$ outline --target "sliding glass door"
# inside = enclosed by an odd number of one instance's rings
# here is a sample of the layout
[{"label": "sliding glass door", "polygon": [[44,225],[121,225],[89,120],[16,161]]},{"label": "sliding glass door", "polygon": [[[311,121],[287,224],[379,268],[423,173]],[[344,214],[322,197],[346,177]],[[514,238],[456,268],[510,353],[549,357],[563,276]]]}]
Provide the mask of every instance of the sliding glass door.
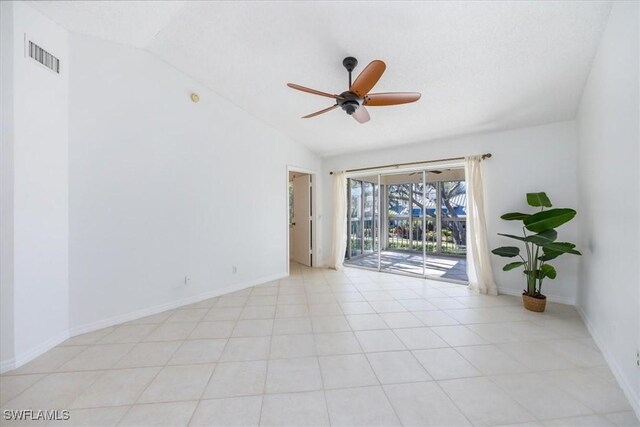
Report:
[{"label": "sliding glass door", "polygon": [[379,175],[348,178],[348,241],[345,263],[349,265],[425,277],[437,277],[466,281],[466,262],[463,257],[466,253],[466,186],[463,169],[440,171],[417,171],[379,174]]}]

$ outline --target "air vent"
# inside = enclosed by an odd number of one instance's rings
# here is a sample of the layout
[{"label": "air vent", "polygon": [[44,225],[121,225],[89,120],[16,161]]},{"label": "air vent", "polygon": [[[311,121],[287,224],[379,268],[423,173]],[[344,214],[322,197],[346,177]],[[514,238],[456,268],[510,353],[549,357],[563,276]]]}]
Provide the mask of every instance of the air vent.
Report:
[{"label": "air vent", "polygon": [[60,74],[60,60],[36,44],[31,41],[29,41],[28,49],[30,57],[54,72]]}]

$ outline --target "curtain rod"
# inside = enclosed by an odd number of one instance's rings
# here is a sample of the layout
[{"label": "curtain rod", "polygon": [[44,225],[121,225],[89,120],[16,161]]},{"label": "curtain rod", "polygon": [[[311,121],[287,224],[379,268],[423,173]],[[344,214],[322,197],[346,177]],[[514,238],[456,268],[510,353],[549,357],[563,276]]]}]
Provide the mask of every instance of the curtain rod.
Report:
[{"label": "curtain rod", "polygon": [[[460,160],[464,160],[466,157],[456,157],[454,158],[449,158],[443,159],[422,161],[393,164],[379,166],[360,168],[347,170],[344,172],[357,172],[371,170],[389,168],[395,167],[396,168],[403,166],[407,166],[424,164],[442,162]],[[482,160],[487,159],[492,157],[492,153],[486,153],[481,155]],[[335,172],[331,171],[329,175],[331,175]]]}]

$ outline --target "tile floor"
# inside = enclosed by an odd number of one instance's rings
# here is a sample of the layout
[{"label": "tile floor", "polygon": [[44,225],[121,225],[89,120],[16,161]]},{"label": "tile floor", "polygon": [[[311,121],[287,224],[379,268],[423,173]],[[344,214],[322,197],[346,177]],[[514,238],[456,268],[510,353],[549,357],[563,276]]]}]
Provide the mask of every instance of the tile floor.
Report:
[{"label": "tile floor", "polygon": [[[428,254],[426,258],[426,276],[432,278],[440,278],[454,280],[464,282],[468,281],[466,270],[466,257],[454,256],[436,255]],[[382,271],[397,272],[407,274],[423,275],[423,260],[421,251],[396,250],[383,250],[380,257]],[[377,253],[372,253],[345,260],[345,265],[358,266],[377,270],[378,266],[378,257]]]},{"label": "tile floor", "polygon": [[[489,426],[494,425],[555,426],[640,426],[602,357],[573,307],[550,303],[544,315],[525,311],[515,296],[471,296],[464,286],[354,269],[338,272],[292,266],[291,277],[73,338],[26,365],[0,377],[1,409],[70,409],[70,421],[39,425],[89,426],[96,425],[142,426],[321,425]],[[1,425],[13,425],[2,418]]]}]

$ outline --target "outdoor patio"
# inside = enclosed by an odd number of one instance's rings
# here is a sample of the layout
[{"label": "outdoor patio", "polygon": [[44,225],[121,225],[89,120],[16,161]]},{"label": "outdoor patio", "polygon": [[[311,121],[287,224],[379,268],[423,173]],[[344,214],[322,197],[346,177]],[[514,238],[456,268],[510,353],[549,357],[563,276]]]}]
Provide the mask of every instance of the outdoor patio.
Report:
[{"label": "outdoor patio", "polygon": [[[426,276],[468,282],[466,271],[466,257],[440,256],[426,254]],[[381,253],[381,271],[389,271],[422,275],[423,271],[422,258],[422,252],[401,250],[383,250]],[[344,261],[346,266],[366,267],[367,268],[377,269],[378,263],[378,257],[376,253],[369,254]]]}]

